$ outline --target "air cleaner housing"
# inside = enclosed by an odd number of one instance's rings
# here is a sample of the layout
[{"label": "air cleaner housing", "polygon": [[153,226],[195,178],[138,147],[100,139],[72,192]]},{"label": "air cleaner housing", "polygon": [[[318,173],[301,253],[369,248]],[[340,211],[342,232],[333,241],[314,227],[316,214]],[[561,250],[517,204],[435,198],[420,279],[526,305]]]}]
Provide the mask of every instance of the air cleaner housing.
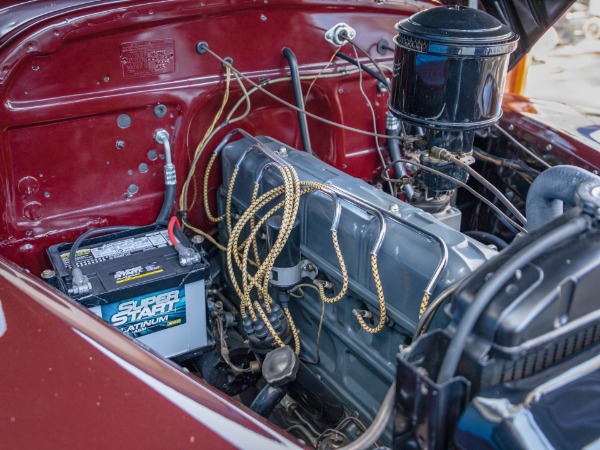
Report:
[{"label": "air cleaner housing", "polygon": [[517,47],[518,37],[509,27],[487,13],[475,9],[456,6],[441,6],[422,11],[396,24],[394,76],[390,110],[407,124],[425,128],[430,147],[434,145],[446,148],[451,151],[471,151],[473,139],[473,131],[494,124],[502,114],[501,104],[510,53]]}]

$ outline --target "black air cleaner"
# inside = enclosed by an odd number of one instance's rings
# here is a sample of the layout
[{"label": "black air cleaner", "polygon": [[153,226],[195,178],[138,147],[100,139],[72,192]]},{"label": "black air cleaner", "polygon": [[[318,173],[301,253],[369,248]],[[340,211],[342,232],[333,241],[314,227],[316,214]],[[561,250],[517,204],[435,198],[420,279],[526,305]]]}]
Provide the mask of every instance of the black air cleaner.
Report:
[{"label": "black air cleaner", "polygon": [[509,27],[488,14],[478,10],[464,7],[444,6],[425,10],[399,22],[396,26],[398,33],[395,39],[395,58],[393,87],[390,110],[408,126],[423,127],[429,150],[434,146],[442,147],[452,152],[470,152],[473,141],[473,131],[495,123],[501,115],[501,104],[510,53],[516,48],[518,37]]}]

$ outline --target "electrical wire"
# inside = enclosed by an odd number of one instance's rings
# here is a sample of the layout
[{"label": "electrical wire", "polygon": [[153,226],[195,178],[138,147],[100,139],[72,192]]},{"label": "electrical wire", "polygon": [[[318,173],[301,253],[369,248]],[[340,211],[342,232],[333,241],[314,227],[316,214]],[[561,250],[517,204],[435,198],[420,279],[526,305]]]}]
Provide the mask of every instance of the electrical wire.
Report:
[{"label": "electrical wire", "polygon": [[219,336],[220,344],[220,353],[223,359],[227,365],[231,368],[233,372],[239,374],[252,372],[251,368],[241,368],[237,366],[231,361],[230,357],[229,348],[225,339],[225,333],[224,328],[223,319],[221,315],[219,315],[216,321],[216,325]]},{"label": "electrical wire", "polygon": [[[249,90],[246,89],[237,71],[233,71],[234,76],[240,85],[243,95],[234,105],[224,121],[213,130],[207,138],[202,140],[196,150],[195,155],[190,167],[186,181],[184,184],[180,198],[180,211],[186,212],[191,206],[188,208],[186,201],[188,194],[190,174],[195,171],[198,161],[208,145],[214,137],[220,131],[226,126],[242,120],[246,118],[250,111],[250,97],[255,93],[261,90],[256,86]],[[301,80],[315,80],[318,78],[335,78],[356,74],[359,70],[336,73],[324,74],[305,76],[300,77]],[[261,88],[275,84],[290,81],[291,77],[282,77],[270,80],[263,80],[261,83]],[[210,221],[217,222],[222,219],[214,217],[206,210],[208,202],[206,197],[204,198],[205,211]],[[246,102],[246,111],[240,116],[236,118],[232,118],[235,113],[244,102]],[[210,168],[213,168],[211,163],[205,171],[205,181],[207,184],[210,176]],[[206,189],[204,189],[205,195],[206,195]]]},{"label": "electrical wire", "polygon": [[70,249],[69,258],[71,266],[71,271],[77,268],[76,254],[79,248],[84,241],[89,238],[101,234],[106,234],[119,232],[126,231],[130,231],[139,228],[134,226],[112,226],[89,230],[78,237],[73,244]]},{"label": "electrical wire", "polygon": [[244,119],[249,115],[251,108],[251,104],[250,95],[238,74],[234,72],[234,76],[239,85],[243,95],[240,101],[246,101],[246,108],[244,112],[239,116],[235,118],[232,118],[233,113],[238,109],[235,106],[239,105],[239,100],[235,105],[230,111],[225,120],[226,124],[230,125]]},{"label": "electrical wire", "polygon": [[498,124],[494,124],[494,128],[499,131],[512,142],[521,150],[543,166],[544,168],[548,168],[553,167],[542,159],[529,149],[522,144],[515,138],[511,135]]},{"label": "electrical wire", "polygon": [[[207,143],[221,127],[220,126],[215,129],[217,123],[225,108],[229,98],[231,69],[226,67],[225,91],[221,105],[210,126],[206,131],[204,136],[196,148],[194,154],[189,171],[181,190],[179,205],[180,211],[186,211],[194,206],[197,194],[196,190],[195,169],[198,161]],[[189,209],[187,203],[189,186],[192,181],[194,182],[194,196],[190,204]]]},{"label": "electrical wire", "polygon": [[187,228],[196,233],[202,236],[210,242],[217,248],[222,251],[226,251],[228,249],[227,248],[214,239],[214,237],[202,230],[198,228],[197,228],[190,224],[184,219],[182,219],[183,225]]},{"label": "electrical wire", "polygon": [[[388,83],[386,78],[365,66],[361,65],[359,61],[357,54],[355,59],[354,59],[347,55],[339,51],[336,53],[336,57],[341,59],[354,65],[387,87],[389,87]],[[353,49],[356,53],[356,49],[353,45]]]},{"label": "electrical wire", "polygon": [[[359,88],[361,93],[366,101],[371,113],[373,124],[373,128],[376,135],[377,133],[377,121],[375,111],[370,99],[366,94],[364,90],[363,83],[363,75],[361,70],[359,70]],[[383,167],[387,166],[380,146],[377,137],[375,137],[375,144],[378,155]],[[358,59],[358,55],[355,47],[353,45],[353,50],[357,59],[356,62],[359,69],[363,69]],[[388,180],[388,187],[392,196],[394,194],[394,190],[391,182]]]},{"label": "electrical wire", "polygon": [[[299,182],[295,170],[290,166],[278,167],[283,180],[283,185],[272,189],[251,203],[241,216],[231,232],[227,247],[227,266],[234,289],[241,300],[240,307],[243,318],[248,310],[253,320],[257,320],[256,311],[263,321],[268,320],[260,304],[256,301],[252,302],[250,292],[256,287],[260,296],[264,299],[265,309],[269,310],[272,300],[268,294],[269,278],[275,260],[285,245],[297,214],[300,196],[312,191],[326,189],[328,185],[312,182]],[[256,234],[269,217],[279,210],[283,205],[282,223],[277,238],[265,260],[260,264],[256,272],[252,277],[248,274],[246,266],[241,263],[248,257],[252,242],[248,237],[241,260],[233,249],[238,248],[239,237],[247,222],[264,206],[280,195],[283,191],[285,199],[265,214],[250,232],[250,236]],[[366,332],[375,333],[381,331],[386,321],[386,312],[385,299],[377,267],[377,254],[371,254],[372,275],[376,286],[380,309],[380,321],[377,326],[371,327],[366,324],[361,316],[356,316],[360,325]],[[327,298],[322,283],[318,287],[322,301],[331,303],[339,301],[344,296],[348,286],[348,276],[337,240],[337,232],[332,229],[332,238],[340,266],[343,282],[341,291],[332,298]],[[264,322],[276,343],[280,346],[284,345],[270,323]],[[236,274],[233,267],[234,260],[242,272],[241,276],[242,286],[236,281]],[[294,190],[290,184],[293,180],[294,185],[303,185],[307,187],[304,191]],[[289,210],[291,204],[292,214],[288,216],[285,210]],[[229,192],[234,187],[230,183]],[[285,193],[290,193],[292,197],[287,197]],[[294,335],[296,343],[296,333]]]},{"label": "electrical wire", "polygon": [[504,194],[485,178],[467,164],[463,162],[450,153],[450,152],[445,151],[446,159],[454,164],[459,166],[464,169],[496,196],[501,203],[505,205],[508,210],[525,226],[527,225],[527,221],[525,217],[512,203]]},{"label": "electrical wire", "polygon": [[323,73],[332,63],[335,59],[339,50],[345,45],[345,43],[341,45],[336,47],[332,55],[326,65],[320,70],[316,76],[312,81],[309,86],[305,95],[304,100],[305,105],[306,105],[310,93],[313,87],[317,80],[321,77]]},{"label": "electrical wire", "polygon": [[172,216],[169,222],[168,227],[167,229],[169,238],[173,246],[177,245],[178,244],[178,240],[176,238],[174,232],[174,228],[176,224],[179,228],[181,228],[181,224],[176,216]]},{"label": "electrical wire", "polygon": [[341,124],[324,118],[299,108],[268,91],[262,86],[252,80],[237,69],[233,65],[226,61],[217,54],[211,50],[208,46],[204,46],[203,49],[226,67],[228,67],[251,85],[259,90],[267,96],[281,104],[295,111],[304,113],[309,117],[326,124],[342,129],[356,133],[384,139],[402,139],[402,136],[392,136],[384,134],[379,134]]},{"label": "electrical wire", "polygon": [[400,182],[403,180],[393,179],[386,176],[385,173],[395,162],[403,162],[411,164],[423,170],[428,171],[453,182],[464,188],[480,200],[505,219],[514,227],[519,231],[526,234],[528,232],[520,225],[514,221],[489,200],[462,181],[434,169],[423,165],[415,161],[406,159],[397,159],[385,167],[381,175],[382,178],[394,182]]},{"label": "electrical wire", "polygon": [[[361,51],[369,60],[376,68],[379,72],[382,78],[383,78],[383,82],[386,86],[389,92],[390,90],[391,92],[391,87],[389,82],[386,77],[382,69],[382,65],[381,67],[370,54],[360,46],[353,40],[349,39],[350,44],[352,45],[354,49],[357,49]],[[358,61],[358,56],[357,59]]]},{"label": "electrical wire", "polygon": [[[325,302],[320,299],[321,303],[321,314],[317,334],[315,348],[315,360],[313,361],[307,360],[306,358],[302,358],[304,363],[316,365],[320,363],[320,341],[325,315]],[[315,285],[307,283],[302,283],[297,285],[292,289],[287,292],[292,296],[292,292],[299,289],[302,290],[302,288],[311,288],[317,291],[318,295],[320,293],[319,289]]]},{"label": "electrical wire", "polygon": [[[180,209],[187,212],[187,198],[190,181],[190,179],[194,179],[195,167],[206,145],[214,136],[218,130],[227,124],[227,120],[242,120],[239,118],[231,119],[236,109],[240,106],[242,102],[246,101],[246,112],[239,117],[244,117],[250,112],[250,95],[254,92],[259,90],[269,96],[289,106],[295,111],[306,113],[305,109],[296,107],[286,102],[275,95],[265,90],[263,85],[255,83],[243,74],[235,69],[231,64],[223,60],[217,55],[207,48],[208,52],[217,59],[221,60],[222,64],[226,67],[226,88],[224,98],[220,109],[211,126],[206,132],[204,137],[196,149],[189,173],[180,200]],[[282,250],[278,248],[276,252],[271,251],[263,262],[258,265],[258,269],[251,277],[247,271],[243,269],[242,278],[243,292],[238,288],[238,294],[241,294],[242,302],[241,311],[243,316],[245,307],[248,307],[254,320],[256,317],[253,313],[255,309],[264,321],[266,316],[259,302],[250,300],[250,297],[245,297],[249,294],[249,290],[254,287],[258,288],[259,295],[265,299],[264,306],[269,313],[271,300],[268,294],[268,288],[269,284],[268,275],[270,274],[275,257],[273,255]],[[283,204],[284,212],[284,219],[287,223],[292,224],[298,209],[300,192],[298,179],[293,169],[284,167],[280,169],[284,180],[284,191],[288,193],[284,198]],[[225,107],[229,94],[230,73],[233,72],[239,85],[243,92],[243,96],[231,110],[225,122],[217,127],[216,124]],[[247,259],[248,252],[255,238],[250,239],[244,247],[243,257],[240,262],[238,255],[238,249],[237,240],[231,239],[236,233],[235,226],[230,236],[227,248],[228,262],[228,268],[234,280],[236,275],[231,273],[232,263],[235,259],[237,266],[242,265],[245,269],[247,264],[240,264]],[[385,320],[385,304],[382,293],[377,292],[380,299],[381,321],[380,326],[374,328],[375,332],[379,331]],[[205,175],[205,182],[203,188],[204,195],[207,195],[207,178],[210,173],[210,169],[214,163],[216,152],[209,162]],[[267,318],[265,324],[275,340],[278,344],[282,345]],[[287,239],[288,230],[284,233],[280,232],[277,240],[281,240],[278,247],[282,247]],[[376,127],[376,118],[373,116],[375,133],[363,132],[361,129],[356,131],[376,137],[386,135],[378,135]],[[374,111],[369,99],[362,88],[362,70],[357,70],[361,79],[361,90],[365,96],[374,116]],[[245,80],[253,86],[253,90],[245,90],[243,84],[242,80]],[[376,264],[372,264],[374,278],[377,284],[378,276]],[[257,230],[262,225],[261,220],[252,231],[252,236],[254,236]],[[296,343],[296,351],[299,352],[299,343],[297,337],[297,333],[293,333]],[[292,322],[288,311],[284,311],[288,317],[288,321]],[[222,220],[222,217],[213,217],[214,221]],[[196,196],[195,192],[194,200],[189,207],[193,207]],[[338,124],[343,128],[351,129],[353,127],[348,127]],[[238,240],[241,229],[238,229],[237,234]],[[208,204],[205,196],[205,209]],[[384,156],[379,148],[380,157]],[[207,211],[207,216],[212,217],[209,211]],[[228,220],[228,228],[231,228],[231,224]],[[344,74],[336,74],[333,76],[341,76]],[[385,166],[385,161],[382,157],[382,162]],[[290,323],[292,329],[294,329],[293,323]],[[232,192],[232,183],[229,192]],[[291,200],[284,201],[286,198],[290,198]],[[226,215],[230,212],[228,207]],[[206,232],[200,234],[207,236]],[[306,114],[312,117],[316,115]],[[336,122],[326,121],[334,124]],[[236,243],[232,245],[232,240]],[[237,227],[241,221],[238,221]],[[295,192],[299,194],[292,194]]]},{"label": "electrical wire", "polygon": [[531,184],[533,180],[540,172],[537,170],[532,168],[522,161],[503,158],[495,155],[490,154],[480,149],[475,149],[474,147],[473,153],[476,159],[487,162],[499,167],[505,167],[520,175],[528,184]]}]

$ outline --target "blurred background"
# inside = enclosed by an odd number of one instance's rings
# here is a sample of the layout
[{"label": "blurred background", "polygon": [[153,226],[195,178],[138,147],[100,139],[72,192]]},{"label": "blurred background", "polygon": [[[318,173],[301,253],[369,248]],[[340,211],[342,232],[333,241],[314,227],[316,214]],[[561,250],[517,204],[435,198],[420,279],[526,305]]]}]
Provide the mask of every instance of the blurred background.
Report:
[{"label": "blurred background", "polygon": [[554,27],[547,32],[534,47],[527,58],[528,69],[523,95],[533,98],[556,101],[586,108],[600,109],[600,0],[582,0],[575,3],[566,14],[555,23]]}]

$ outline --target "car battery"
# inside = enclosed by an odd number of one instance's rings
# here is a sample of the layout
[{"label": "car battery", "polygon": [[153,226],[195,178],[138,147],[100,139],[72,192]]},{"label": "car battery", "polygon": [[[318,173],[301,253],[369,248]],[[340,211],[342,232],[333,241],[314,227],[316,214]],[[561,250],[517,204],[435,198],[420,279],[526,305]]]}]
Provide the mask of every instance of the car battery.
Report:
[{"label": "car battery", "polygon": [[[150,226],[90,239],[83,242],[76,254],[77,265],[88,278],[92,287],[91,293],[73,298],[109,323],[136,339],[164,357],[173,358],[192,355],[213,342],[207,327],[205,281],[209,276],[209,265],[203,255],[198,263],[185,267],[180,264],[177,251],[171,243],[166,229],[156,226]],[[72,244],[65,243],[50,247],[47,252],[55,273],[57,287],[66,294],[71,287],[71,268],[69,254]]]}]

